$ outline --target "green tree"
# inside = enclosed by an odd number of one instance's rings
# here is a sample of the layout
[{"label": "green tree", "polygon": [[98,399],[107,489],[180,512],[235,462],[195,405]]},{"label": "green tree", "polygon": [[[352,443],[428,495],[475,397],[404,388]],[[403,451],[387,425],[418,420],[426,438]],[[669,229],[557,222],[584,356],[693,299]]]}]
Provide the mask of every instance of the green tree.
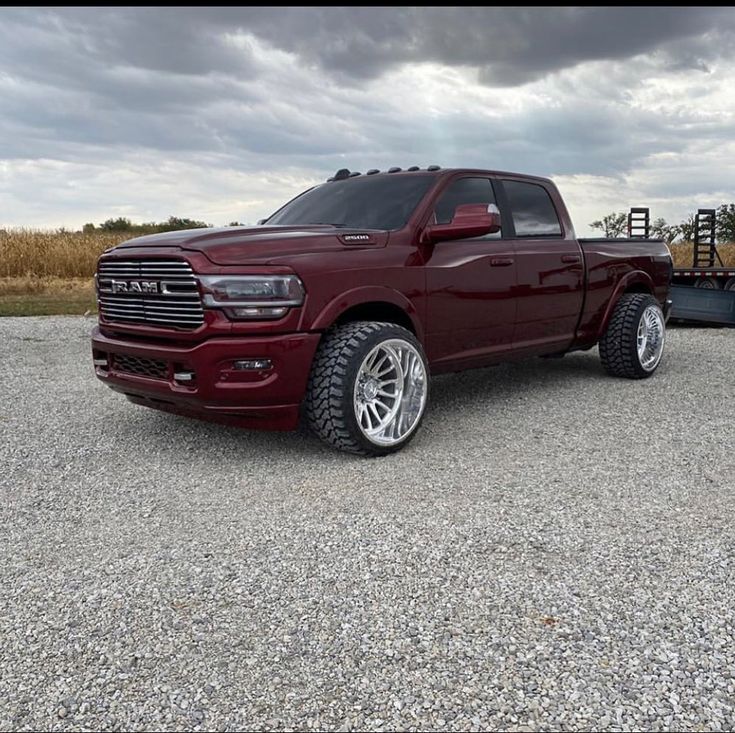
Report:
[{"label": "green tree", "polygon": [[678,229],[683,241],[689,243],[694,242],[695,226],[695,214],[691,213],[678,225]]},{"label": "green tree", "polygon": [[716,215],[716,235],[718,243],[722,244],[726,243],[735,242],[735,204],[732,203],[728,204],[723,204],[718,207]]},{"label": "green tree", "polygon": [[104,231],[116,232],[125,231],[131,231],[133,228],[132,222],[127,218],[123,217],[119,217],[115,219],[111,218],[100,224],[100,229]]},{"label": "green tree", "polygon": [[82,231],[84,234],[88,234],[93,233],[96,229],[95,224],[93,223],[86,223],[83,227]]},{"label": "green tree", "polygon": [[650,228],[651,236],[656,239],[662,239],[669,245],[680,235],[680,226],[667,224],[664,218],[658,218],[652,223]]},{"label": "green tree", "polygon": [[160,231],[171,231],[188,229],[205,228],[210,227],[206,222],[198,221],[193,219],[170,216],[166,223],[160,224]]},{"label": "green tree", "polygon": [[[202,228],[206,228],[212,226],[205,222],[189,218],[170,216],[167,221],[161,222],[145,222],[141,224],[134,224],[126,217],[111,218],[99,225],[99,229],[103,231],[114,232],[127,232],[137,235],[141,235],[178,230]],[[84,228],[84,232],[91,231],[95,231],[94,224],[86,224]]]},{"label": "green tree", "polygon": [[590,225],[591,228],[601,230],[606,238],[616,238],[621,237],[627,234],[627,222],[628,218],[626,213],[620,212],[612,212],[601,219],[593,222]]}]

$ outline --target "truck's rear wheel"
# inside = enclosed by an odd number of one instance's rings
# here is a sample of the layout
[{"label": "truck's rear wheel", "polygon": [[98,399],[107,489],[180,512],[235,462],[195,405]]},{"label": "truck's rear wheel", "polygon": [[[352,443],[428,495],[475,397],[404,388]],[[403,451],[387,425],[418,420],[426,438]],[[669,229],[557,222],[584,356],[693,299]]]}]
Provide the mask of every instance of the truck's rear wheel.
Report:
[{"label": "truck's rear wheel", "polygon": [[735,291],[735,277],[730,277],[726,282],[724,288],[725,291]]},{"label": "truck's rear wheel", "polygon": [[716,278],[712,277],[701,277],[696,279],[694,283],[694,287],[698,288],[718,290],[721,287],[719,282]]},{"label": "truck's rear wheel", "polygon": [[665,322],[663,313],[656,299],[650,295],[638,293],[630,293],[622,296],[616,305],[613,314],[606,330],[599,343],[599,350],[602,363],[607,372],[614,376],[638,379],[650,377],[655,371],[659,364],[663,354],[665,339]]},{"label": "truck's rear wheel", "polygon": [[395,324],[367,321],[345,324],[326,334],[315,356],[306,397],[306,415],[311,428],[321,439],[340,450],[366,455],[385,455],[401,449],[415,434],[423,416],[428,396],[429,381],[426,359],[418,340],[407,330]]}]

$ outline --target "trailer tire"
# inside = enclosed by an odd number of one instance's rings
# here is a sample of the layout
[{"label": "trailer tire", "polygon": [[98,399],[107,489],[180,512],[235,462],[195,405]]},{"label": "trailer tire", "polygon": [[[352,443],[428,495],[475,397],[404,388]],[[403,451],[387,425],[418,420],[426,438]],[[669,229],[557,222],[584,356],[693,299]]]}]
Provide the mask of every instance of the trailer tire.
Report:
[{"label": "trailer tire", "polygon": [[735,291],[735,277],[730,277],[726,282],[724,288],[725,291]]},{"label": "trailer tire", "polygon": [[720,282],[716,278],[712,277],[699,277],[694,283],[694,287],[698,288],[719,290],[721,286]]},{"label": "trailer tire", "polygon": [[412,439],[418,430],[428,400],[429,374],[427,359],[417,338],[407,329],[392,323],[372,321],[359,321],[336,327],[325,334],[314,358],[305,401],[306,415],[310,427],[322,440],[338,450],[369,456],[381,456],[398,451]]},{"label": "trailer tire", "polygon": [[643,293],[627,293],[622,296],[616,305],[605,332],[599,342],[599,353],[604,368],[610,375],[632,379],[648,378],[654,373],[662,358],[665,339],[665,322],[662,310],[654,297]]}]

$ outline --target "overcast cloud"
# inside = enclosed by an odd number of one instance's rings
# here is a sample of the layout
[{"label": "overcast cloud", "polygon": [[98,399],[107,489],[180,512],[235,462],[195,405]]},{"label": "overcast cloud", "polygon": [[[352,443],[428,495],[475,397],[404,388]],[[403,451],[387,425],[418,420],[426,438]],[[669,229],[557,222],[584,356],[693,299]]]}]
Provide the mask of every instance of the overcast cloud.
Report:
[{"label": "overcast cloud", "polygon": [[650,204],[654,214],[676,222],[695,207],[735,200],[735,12],[732,8],[136,8],[0,9],[0,226],[74,226],[122,214],[140,222],[179,214],[221,224],[234,220],[253,222],[339,167],[362,170],[373,167],[426,165],[490,167],[552,176],[565,194],[578,230],[610,210]]}]

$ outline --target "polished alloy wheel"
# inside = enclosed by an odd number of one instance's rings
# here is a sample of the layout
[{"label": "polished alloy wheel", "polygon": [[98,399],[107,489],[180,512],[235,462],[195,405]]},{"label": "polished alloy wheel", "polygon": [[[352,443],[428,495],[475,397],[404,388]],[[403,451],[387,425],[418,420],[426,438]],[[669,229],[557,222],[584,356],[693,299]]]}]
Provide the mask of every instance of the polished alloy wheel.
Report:
[{"label": "polished alloy wheel", "polygon": [[391,339],[378,344],[367,354],[358,371],[354,389],[354,408],[358,426],[365,437],[376,445],[391,446],[405,439],[419,423],[426,404],[428,388],[428,378],[424,362],[414,345],[401,339]]},{"label": "polished alloy wheel", "polygon": [[660,308],[654,305],[648,305],[641,315],[637,335],[637,349],[640,365],[645,371],[650,372],[656,368],[662,356],[665,338],[665,326],[663,316]]}]

